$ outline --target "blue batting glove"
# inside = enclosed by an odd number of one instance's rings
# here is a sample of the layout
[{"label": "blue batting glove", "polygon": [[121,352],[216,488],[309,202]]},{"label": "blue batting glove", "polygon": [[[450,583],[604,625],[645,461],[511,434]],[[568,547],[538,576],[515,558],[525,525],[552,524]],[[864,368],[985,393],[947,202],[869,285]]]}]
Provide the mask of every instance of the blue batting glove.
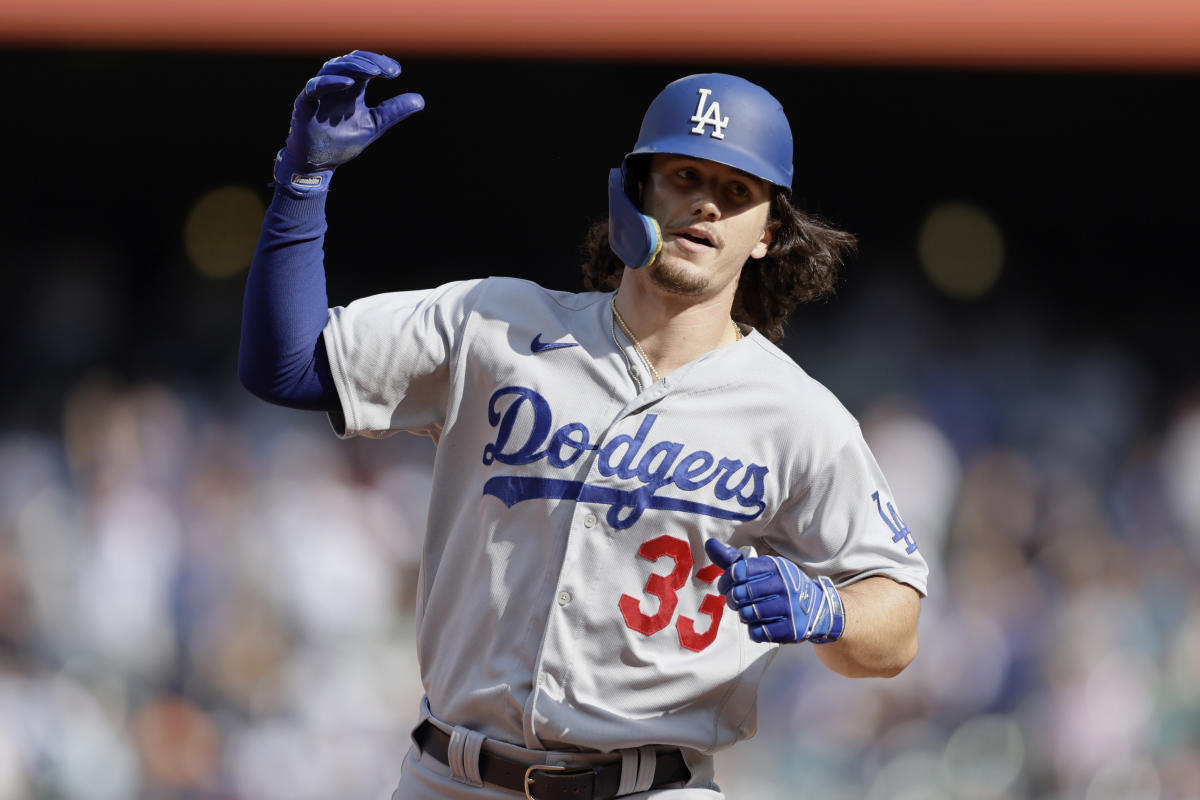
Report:
[{"label": "blue batting glove", "polygon": [[737,611],[742,622],[746,624],[752,641],[786,643],[806,640],[818,644],[836,641],[842,635],[844,627],[844,612],[839,592],[828,577],[810,579],[792,562],[779,556],[761,556],[748,558],[740,551],[715,538],[709,538],[705,544],[705,550],[713,563],[725,570],[717,585],[730,608]]},{"label": "blue batting glove", "polygon": [[393,125],[425,107],[423,97],[415,92],[392,97],[373,108],[366,107],[364,96],[368,82],[374,77],[395,78],[401,73],[400,65],[391,58],[366,51],[357,50],[349,54],[327,61],[296,98],[286,145],[277,155],[274,170],[275,181],[300,196],[327,190],[334,168],[354,158]]}]

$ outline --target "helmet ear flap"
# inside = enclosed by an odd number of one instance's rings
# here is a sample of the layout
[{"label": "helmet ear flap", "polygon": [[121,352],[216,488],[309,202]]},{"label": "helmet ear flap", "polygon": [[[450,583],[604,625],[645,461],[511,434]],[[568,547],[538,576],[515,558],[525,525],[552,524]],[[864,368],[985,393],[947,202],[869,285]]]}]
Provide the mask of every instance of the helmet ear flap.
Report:
[{"label": "helmet ear flap", "polygon": [[661,231],[656,220],[640,212],[633,199],[639,193],[634,169],[628,169],[628,159],[622,167],[610,169],[608,190],[609,210],[609,243],[612,250],[626,266],[636,269],[650,264],[661,250],[662,242]]},{"label": "helmet ear flap", "polygon": [[648,159],[646,156],[630,156],[625,159],[621,168],[623,187],[626,195],[640,211],[642,207],[642,196]]}]

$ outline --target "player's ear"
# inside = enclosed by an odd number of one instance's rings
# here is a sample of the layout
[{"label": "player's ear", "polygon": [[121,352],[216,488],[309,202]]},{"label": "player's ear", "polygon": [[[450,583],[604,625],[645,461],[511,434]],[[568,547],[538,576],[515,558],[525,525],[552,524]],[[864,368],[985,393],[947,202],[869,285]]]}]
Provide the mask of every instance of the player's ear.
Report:
[{"label": "player's ear", "polygon": [[750,254],[750,258],[760,259],[764,257],[767,253],[779,227],[779,222],[775,220],[769,220],[766,224],[762,235]]}]

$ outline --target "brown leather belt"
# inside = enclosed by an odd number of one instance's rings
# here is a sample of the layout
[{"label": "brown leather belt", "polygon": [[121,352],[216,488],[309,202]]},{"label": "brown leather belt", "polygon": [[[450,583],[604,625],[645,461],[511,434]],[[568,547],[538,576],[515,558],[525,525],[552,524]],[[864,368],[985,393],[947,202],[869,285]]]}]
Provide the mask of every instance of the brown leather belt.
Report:
[{"label": "brown leather belt", "polygon": [[[528,764],[482,750],[479,757],[479,773],[484,782],[515,791],[536,800],[608,800],[617,796],[622,770],[621,761],[584,767],[562,767],[543,764]],[[687,781],[691,776],[680,750],[674,750],[658,753],[652,789]],[[413,732],[413,738],[421,751],[448,765],[450,735],[425,719]]]}]

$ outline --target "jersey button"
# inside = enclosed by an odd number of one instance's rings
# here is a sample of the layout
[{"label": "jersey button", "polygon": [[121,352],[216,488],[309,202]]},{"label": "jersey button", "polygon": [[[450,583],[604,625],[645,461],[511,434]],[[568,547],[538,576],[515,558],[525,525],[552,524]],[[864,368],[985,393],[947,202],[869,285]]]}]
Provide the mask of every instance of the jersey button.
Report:
[{"label": "jersey button", "polygon": [[571,597],[570,593],[566,591],[563,591],[558,594],[557,601],[560,606],[564,606],[568,605],[571,601]]},{"label": "jersey button", "polygon": [[586,528],[591,528],[595,525],[597,521],[597,517],[590,513],[584,517],[583,523]]}]

